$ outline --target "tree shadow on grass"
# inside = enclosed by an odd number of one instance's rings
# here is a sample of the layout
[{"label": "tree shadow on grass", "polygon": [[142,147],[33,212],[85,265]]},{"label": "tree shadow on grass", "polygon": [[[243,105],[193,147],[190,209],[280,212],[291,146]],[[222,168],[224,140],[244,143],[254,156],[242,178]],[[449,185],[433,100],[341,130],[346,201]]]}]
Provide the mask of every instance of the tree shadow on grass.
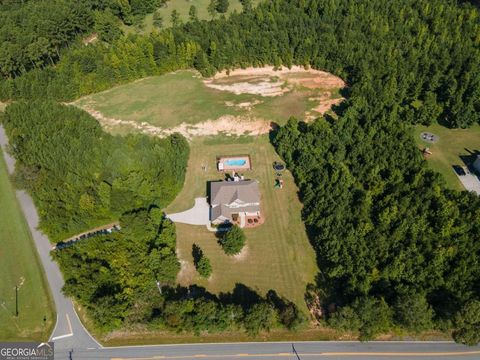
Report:
[{"label": "tree shadow on grass", "polygon": [[465,148],[463,149],[469,154],[465,155],[461,155],[459,156],[462,161],[464,164],[464,165],[468,167],[470,171],[473,171],[473,164],[480,154],[480,150],[472,150]]},{"label": "tree shadow on grass", "polygon": [[241,306],[243,309],[245,311],[253,305],[262,301],[262,297],[256,292],[250,288],[243,284],[236,283],[234,288],[232,292],[228,293],[219,293],[219,300],[223,303],[229,303]]},{"label": "tree shadow on grass", "polygon": [[192,255],[194,263],[194,266],[197,268],[199,262],[203,256],[203,252],[201,248],[196,244],[194,243],[192,246]]}]

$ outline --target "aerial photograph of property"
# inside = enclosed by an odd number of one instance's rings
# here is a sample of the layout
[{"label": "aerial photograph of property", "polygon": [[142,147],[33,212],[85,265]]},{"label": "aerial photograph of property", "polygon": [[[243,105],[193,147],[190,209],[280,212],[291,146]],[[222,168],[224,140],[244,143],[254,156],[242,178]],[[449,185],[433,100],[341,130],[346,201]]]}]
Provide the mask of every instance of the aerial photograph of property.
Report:
[{"label": "aerial photograph of property", "polygon": [[105,359],[250,359],[295,360],[480,359],[480,0],[1,0],[0,11],[0,360]]}]

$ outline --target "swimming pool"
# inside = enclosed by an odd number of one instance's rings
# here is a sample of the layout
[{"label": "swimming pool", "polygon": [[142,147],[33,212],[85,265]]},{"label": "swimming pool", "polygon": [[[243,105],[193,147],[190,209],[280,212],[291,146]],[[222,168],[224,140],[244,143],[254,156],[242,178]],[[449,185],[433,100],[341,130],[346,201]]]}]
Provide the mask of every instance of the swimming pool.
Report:
[{"label": "swimming pool", "polygon": [[244,166],[246,164],[246,160],[242,159],[227,159],[225,162],[226,165],[229,166]]}]

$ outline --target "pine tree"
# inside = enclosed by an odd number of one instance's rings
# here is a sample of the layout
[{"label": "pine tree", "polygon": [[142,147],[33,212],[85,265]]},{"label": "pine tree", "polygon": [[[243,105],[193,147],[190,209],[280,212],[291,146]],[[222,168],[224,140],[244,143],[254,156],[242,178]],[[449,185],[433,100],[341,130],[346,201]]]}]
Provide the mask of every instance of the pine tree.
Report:
[{"label": "pine tree", "polygon": [[229,0],[217,0],[216,7],[216,11],[219,13],[223,14],[227,12],[229,7]]}]

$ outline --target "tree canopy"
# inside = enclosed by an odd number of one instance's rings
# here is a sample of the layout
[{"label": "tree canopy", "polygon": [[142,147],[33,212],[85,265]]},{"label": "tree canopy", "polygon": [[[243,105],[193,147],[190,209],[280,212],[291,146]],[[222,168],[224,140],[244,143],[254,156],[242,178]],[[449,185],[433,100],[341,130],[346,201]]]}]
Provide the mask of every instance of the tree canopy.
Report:
[{"label": "tree canopy", "polygon": [[[47,101],[66,101],[139,78],[194,66],[205,76],[218,70],[270,64],[278,67],[296,64],[327,70],[345,79],[348,85],[342,93],[346,100],[335,109],[335,116],[327,116],[309,124],[293,119],[271,136],[274,146],[294,175],[304,207],[302,215],[322,272],[317,284],[322,291],[324,304],[336,303],[338,311],[329,315],[332,326],[357,331],[365,341],[397,325],[417,332],[432,325],[445,330],[455,329],[454,338],[469,345],[478,341],[477,303],[480,298],[480,200],[475,194],[447,190],[441,176],[428,169],[411,136],[411,125],[438,122],[450,127],[468,127],[480,121],[480,18],[478,9],[466,1],[440,0],[359,1],[355,0],[278,0],[263,2],[252,10],[250,1],[242,1],[246,11],[211,21],[192,21],[144,36],[127,35],[85,46],[71,40],[94,25],[88,16],[70,29],[61,41],[47,34],[46,41],[30,36],[17,48],[9,29],[21,32],[21,26],[11,24],[16,15],[10,15],[2,31],[0,99],[20,101],[7,107],[5,125],[19,162],[17,180],[32,191],[42,217],[42,228],[56,237],[98,219],[171,199],[181,184],[187,153],[184,139],[176,136],[163,140],[134,136],[121,139],[103,133],[95,121],[79,110]],[[214,300],[175,299],[160,308],[167,328],[199,331],[208,325],[218,329],[230,326],[219,313],[252,320],[245,328],[255,334],[260,323],[268,328],[275,318],[262,319],[257,308],[270,313],[263,305],[238,311],[237,303],[219,306]],[[131,1],[121,9],[108,8],[123,21],[156,3]],[[31,41],[48,44],[28,60],[24,52]],[[99,309],[122,307],[107,296]],[[417,320],[405,312],[408,307],[424,315]],[[145,159],[155,166],[136,168]],[[163,162],[172,151],[177,161]],[[17,4],[10,9],[13,13],[22,7]],[[35,98],[39,103],[22,103]],[[167,268],[176,268],[173,260]]]},{"label": "tree canopy", "polygon": [[219,242],[222,247],[224,251],[227,255],[234,255],[240,253],[245,244],[245,235],[242,229],[238,225],[234,225],[222,234]]},{"label": "tree canopy", "polygon": [[13,154],[17,160],[16,178],[19,185],[27,189],[32,195],[40,214],[40,227],[52,240],[57,241],[117,218],[122,214],[133,209],[154,205],[162,207],[171,202],[182,187],[189,151],[187,141],[178,134],[165,139],[160,139],[137,134],[124,137],[116,137],[104,132],[97,121],[84,111],[74,107],[48,102],[17,102],[7,107],[3,121]]},{"label": "tree canopy", "polygon": [[345,79],[349,85],[347,95],[363,97],[365,93],[381,87],[384,95],[372,100],[379,110],[385,107],[394,108],[403,122],[427,124],[439,120],[452,127],[467,127],[479,121],[480,97],[479,10],[468,3],[458,5],[455,1],[435,0],[403,0],[386,3],[380,0],[374,0],[360,4],[355,0],[325,2],[316,0],[301,1],[278,0],[259,4],[256,8],[212,21],[194,21],[145,36],[131,35],[121,38],[110,46],[100,42],[86,47],[78,45],[63,55],[58,67],[32,71],[14,80],[8,79],[1,82],[0,95],[1,99],[43,97],[64,101],[74,99],[82,95],[109,88],[113,85],[146,76],[193,66],[207,76],[218,70],[268,64],[289,66],[299,64],[327,70]]}]

